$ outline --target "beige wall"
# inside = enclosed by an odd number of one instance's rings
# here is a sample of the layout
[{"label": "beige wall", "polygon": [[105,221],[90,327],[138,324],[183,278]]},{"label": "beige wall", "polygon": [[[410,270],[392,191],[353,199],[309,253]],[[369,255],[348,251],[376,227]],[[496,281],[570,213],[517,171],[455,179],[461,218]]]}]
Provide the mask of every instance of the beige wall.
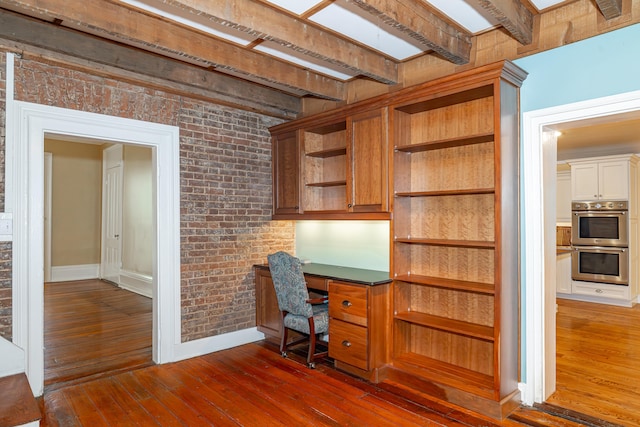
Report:
[{"label": "beige wall", "polygon": [[123,202],[122,207],[123,211],[122,222],[122,270],[149,276],[152,276],[153,232],[152,179],[152,152],[150,148],[129,145],[123,147]]},{"label": "beige wall", "polygon": [[94,264],[100,264],[101,216],[102,147],[98,145],[73,143],[69,142],[45,139],[45,152],[52,152],[52,175],[51,262],[52,266],[60,266]]}]

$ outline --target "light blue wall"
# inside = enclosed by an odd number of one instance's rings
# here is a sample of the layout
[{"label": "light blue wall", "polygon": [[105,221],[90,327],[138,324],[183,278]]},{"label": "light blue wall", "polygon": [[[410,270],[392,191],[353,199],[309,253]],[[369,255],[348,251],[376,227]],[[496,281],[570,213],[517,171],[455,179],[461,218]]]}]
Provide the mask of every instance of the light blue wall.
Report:
[{"label": "light blue wall", "polygon": [[328,264],[383,271],[389,271],[389,248],[390,230],[389,221],[297,221],[296,226],[296,256],[302,259],[308,259],[315,263]]},{"label": "light blue wall", "polygon": [[538,54],[513,61],[529,73],[521,89],[521,111],[525,112],[633,91],[640,89],[640,23],[622,29]]},{"label": "light blue wall", "polygon": [[[640,86],[640,23],[622,29],[514,61],[519,66],[529,73],[521,89],[521,113],[639,90]],[[527,284],[523,279],[521,296],[522,322],[523,326],[528,305],[524,297]],[[522,377],[526,376],[525,350],[526,330],[522,329]],[[526,210],[522,209],[522,229],[527,226]],[[523,259],[522,276],[524,279],[526,266]],[[526,242],[522,241],[522,247],[526,247]]]}]

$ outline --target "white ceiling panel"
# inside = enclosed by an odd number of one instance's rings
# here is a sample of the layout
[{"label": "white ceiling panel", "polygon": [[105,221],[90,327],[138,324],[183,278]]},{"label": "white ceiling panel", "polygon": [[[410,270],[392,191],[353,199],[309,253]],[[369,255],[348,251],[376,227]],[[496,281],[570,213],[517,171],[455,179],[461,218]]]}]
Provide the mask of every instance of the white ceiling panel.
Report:
[{"label": "white ceiling panel", "polygon": [[121,2],[166,18],[226,40],[245,46],[252,42],[254,38],[245,33],[226,26],[221,25],[214,22],[201,15],[196,15],[164,3],[159,0],[120,0]]},{"label": "white ceiling panel", "polygon": [[488,13],[486,9],[482,8],[477,1],[469,0],[422,0],[431,5],[456,22],[472,34],[476,34],[485,31],[498,25],[498,21]]},{"label": "white ceiling panel", "polygon": [[321,10],[308,18],[310,20],[359,42],[399,60],[403,60],[423,52],[423,48],[405,35],[398,32],[394,34],[392,28],[380,22],[375,22],[365,19],[365,17],[371,19],[371,15],[365,13],[358,7],[343,0],[338,1]]},{"label": "white ceiling panel", "polygon": [[289,11],[295,14],[299,15],[320,3],[321,3],[321,0],[267,0],[267,2],[271,3]]},{"label": "white ceiling panel", "polygon": [[324,66],[328,63],[319,60],[315,62],[312,57],[297,52],[272,42],[266,41],[254,47],[254,49],[262,52],[316,71],[341,80],[347,80],[355,76],[353,75],[346,74],[343,69],[334,69]]},{"label": "white ceiling panel", "polygon": [[538,10],[542,10],[548,7],[554,6],[558,4],[562,3],[566,0],[530,0],[530,1]]}]

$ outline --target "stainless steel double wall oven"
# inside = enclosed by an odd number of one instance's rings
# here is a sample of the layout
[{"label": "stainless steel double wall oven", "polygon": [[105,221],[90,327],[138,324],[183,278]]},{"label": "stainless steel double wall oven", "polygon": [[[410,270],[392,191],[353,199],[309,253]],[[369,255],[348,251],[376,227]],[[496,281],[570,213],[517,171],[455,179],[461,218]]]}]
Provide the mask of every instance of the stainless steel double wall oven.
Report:
[{"label": "stainless steel double wall oven", "polygon": [[628,285],[629,279],[629,238],[628,201],[573,201],[572,206],[572,235],[571,239],[572,249],[572,280],[607,283],[619,285]]}]

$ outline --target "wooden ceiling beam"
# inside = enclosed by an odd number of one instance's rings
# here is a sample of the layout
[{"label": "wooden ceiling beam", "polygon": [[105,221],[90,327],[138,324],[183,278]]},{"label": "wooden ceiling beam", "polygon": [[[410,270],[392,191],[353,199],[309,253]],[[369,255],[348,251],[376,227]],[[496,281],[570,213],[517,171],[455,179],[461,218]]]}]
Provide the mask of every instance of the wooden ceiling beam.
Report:
[{"label": "wooden ceiling beam", "polygon": [[345,83],[311,71],[302,69],[259,53],[247,50],[241,47],[140,12],[103,0],[83,0],[73,7],[69,7],[67,0],[3,0],[3,7],[35,17],[51,20],[59,18],[64,26],[141,48],[215,69],[272,87],[284,90],[290,89],[290,93],[310,95],[333,100],[343,100],[345,92]]},{"label": "wooden ceiling beam", "polygon": [[531,43],[533,39],[533,15],[520,0],[478,0],[481,6],[497,19],[500,23],[517,41],[523,45],[527,45]]},{"label": "wooden ceiling beam", "polygon": [[598,7],[603,15],[607,20],[621,16],[622,12],[622,0],[596,0]]},{"label": "wooden ceiling beam", "polygon": [[250,83],[215,72],[208,71],[202,68],[115,43],[3,10],[0,14],[0,38],[11,42],[0,42],[25,56],[31,56],[45,59],[54,63],[61,63],[99,75],[119,78],[132,83],[148,86],[169,92],[214,102],[275,117],[290,119],[295,118],[301,113],[302,103],[299,98],[263,86]]},{"label": "wooden ceiling beam", "polygon": [[386,84],[396,84],[398,80],[398,69],[396,63],[380,54],[364,48],[317,27],[258,2],[251,1],[217,0],[167,0],[167,4],[207,18],[214,22],[275,43],[286,48],[324,62],[329,66],[342,68],[350,74],[361,75]]},{"label": "wooden ceiling beam", "polygon": [[437,16],[427,9],[425,3],[420,0],[347,0],[380,19],[386,24],[403,33],[427,48],[432,50],[451,62],[460,65],[468,63],[470,59],[471,43],[471,36]]}]

